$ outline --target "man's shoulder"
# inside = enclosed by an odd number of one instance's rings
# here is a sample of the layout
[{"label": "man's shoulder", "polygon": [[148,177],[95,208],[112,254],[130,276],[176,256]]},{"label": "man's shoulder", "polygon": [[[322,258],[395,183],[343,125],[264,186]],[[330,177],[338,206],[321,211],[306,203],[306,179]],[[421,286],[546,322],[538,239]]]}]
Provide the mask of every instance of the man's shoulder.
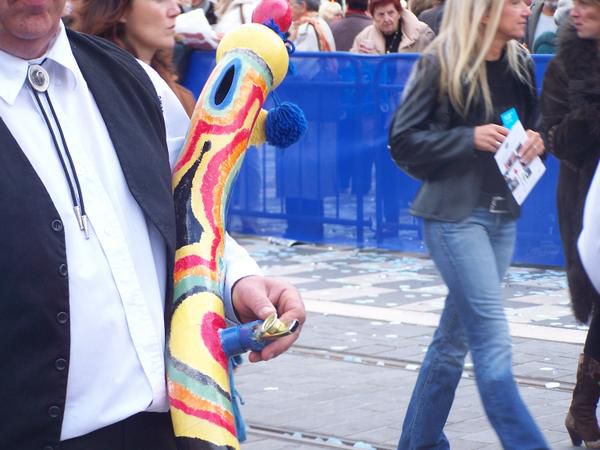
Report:
[{"label": "man's shoulder", "polygon": [[83,54],[93,57],[98,64],[107,64],[114,65],[126,70],[137,78],[144,82],[149,81],[146,73],[137,60],[130,53],[111,42],[103,38],[71,30],[67,30],[67,35],[74,54],[77,57]]},{"label": "man's shoulder", "polygon": [[366,26],[372,24],[372,19],[365,14],[358,14],[354,13],[349,15],[333,23],[331,27],[333,30],[335,26],[335,28],[340,29],[354,26],[359,25]]}]

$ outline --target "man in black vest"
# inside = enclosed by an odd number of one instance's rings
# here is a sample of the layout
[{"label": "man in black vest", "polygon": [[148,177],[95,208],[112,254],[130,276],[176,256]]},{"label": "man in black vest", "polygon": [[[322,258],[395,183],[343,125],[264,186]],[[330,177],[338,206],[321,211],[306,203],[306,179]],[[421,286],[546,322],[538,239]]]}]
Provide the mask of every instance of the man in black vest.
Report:
[{"label": "man in black vest", "polygon": [[[176,448],[168,410],[164,368],[164,313],[171,303],[175,232],[170,167],[183,140],[188,122],[179,102],[157,74],[139,64],[129,54],[100,39],[67,31],[59,20],[66,0],[0,0],[0,231],[0,355],[2,374],[0,381],[0,450],[168,450]],[[227,239],[225,257],[227,265],[225,305],[230,317],[246,321],[266,318],[275,309],[281,318],[304,320],[304,309],[297,291],[287,283],[260,276],[256,265],[232,239]],[[249,356],[252,362],[271,359],[287,349],[297,337],[297,332]]]}]

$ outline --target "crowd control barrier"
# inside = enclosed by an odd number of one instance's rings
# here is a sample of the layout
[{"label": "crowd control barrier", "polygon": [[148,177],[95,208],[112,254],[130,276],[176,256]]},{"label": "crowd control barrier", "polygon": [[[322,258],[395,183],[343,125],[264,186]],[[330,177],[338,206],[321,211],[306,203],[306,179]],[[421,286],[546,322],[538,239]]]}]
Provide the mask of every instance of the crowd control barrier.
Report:
[{"label": "crowd control barrier", "polygon": [[[334,52],[330,53],[300,53],[292,57],[293,71],[264,106],[269,109],[279,102],[288,101],[295,103],[304,110],[310,127],[300,142],[284,150],[273,148],[267,145],[249,150],[237,183],[230,207],[229,229],[233,231],[288,238],[300,241],[342,244],[360,247],[378,247],[410,252],[425,252],[420,221],[411,216],[408,211],[420,183],[402,173],[390,159],[387,148],[388,128],[417,54],[400,54],[372,56]],[[525,202],[518,224],[517,242],[513,263],[561,267],[563,260],[555,203],[558,162],[550,155],[545,162],[548,170]],[[214,65],[214,52],[191,52],[183,82],[197,96]],[[537,85],[539,89],[550,57],[536,54]]]}]

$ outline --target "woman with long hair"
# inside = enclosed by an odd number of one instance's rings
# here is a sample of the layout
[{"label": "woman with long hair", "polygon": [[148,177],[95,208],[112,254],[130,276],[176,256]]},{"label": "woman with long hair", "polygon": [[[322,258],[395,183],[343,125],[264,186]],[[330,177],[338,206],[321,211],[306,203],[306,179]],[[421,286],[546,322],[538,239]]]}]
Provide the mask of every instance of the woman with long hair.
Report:
[{"label": "woman with long hair", "polygon": [[584,203],[600,158],[600,0],[574,0],[570,19],[560,29],[557,55],[550,63],[544,81],[542,96],[542,109],[549,151],[561,161],[557,191],[557,206],[561,237],[565,256],[567,278],[572,305],[576,319],[584,324],[591,320],[583,352],[580,357],[572,400],[565,423],[574,445],[580,445],[583,440],[588,448],[600,448],[600,430],[596,416],[596,409],[600,396],[600,294],[596,291],[582,265],[577,246],[577,239],[582,229]]},{"label": "woman with long hair", "polygon": [[549,449],[545,440],[520,396],[512,372],[511,340],[503,306],[501,281],[512,259],[519,208],[495,162],[494,155],[510,131],[501,125],[500,114],[514,107],[528,135],[518,155],[524,165],[544,151],[543,140],[535,130],[539,117],[536,97],[533,64],[527,52],[517,41],[523,37],[530,9],[524,0],[447,0],[440,33],[417,62],[391,126],[389,140],[391,154],[396,163],[410,175],[423,181],[412,207],[411,213],[424,219],[424,238],[431,256],[448,287],[448,293],[438,327],[422,364],[404,422],[398,449],[449,449],[449,443],[443,431],[463,369],[466,353],[471,352],[478,390],[488,418],[505,449],[520,450]]},{"label": "woman with long hair", "polygon": [[173,50],[175,43],[175,19],[180,13],[180,8],[177,0],[162,0],[158,1],[136,0],[80,0],[75,13],[75,21],[72,28],[78,31],[99,36],[109,40],[126,50],[145,63],[151,66],[165,81],[175,93],[190,117],[195,105],[195,100],[192,93],[177,83],[177,77],[172,61]]}]

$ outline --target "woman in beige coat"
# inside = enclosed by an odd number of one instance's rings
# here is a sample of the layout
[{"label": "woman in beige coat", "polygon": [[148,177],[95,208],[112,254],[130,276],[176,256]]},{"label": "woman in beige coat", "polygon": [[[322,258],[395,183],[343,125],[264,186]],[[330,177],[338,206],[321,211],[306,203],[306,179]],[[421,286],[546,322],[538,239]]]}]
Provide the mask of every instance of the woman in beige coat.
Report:
[{"label": "woman in beige coat", "polygon": [[434,38],[434,33],[424,22],[420,22],[412,12],[402,7],[399,0],[370,0],[369,5],[369,10],[373,18],[373,24],[362,30],[356,37],[350,51],[355,53],[374,54],[381,54],[405,52],[421,52]]}]

